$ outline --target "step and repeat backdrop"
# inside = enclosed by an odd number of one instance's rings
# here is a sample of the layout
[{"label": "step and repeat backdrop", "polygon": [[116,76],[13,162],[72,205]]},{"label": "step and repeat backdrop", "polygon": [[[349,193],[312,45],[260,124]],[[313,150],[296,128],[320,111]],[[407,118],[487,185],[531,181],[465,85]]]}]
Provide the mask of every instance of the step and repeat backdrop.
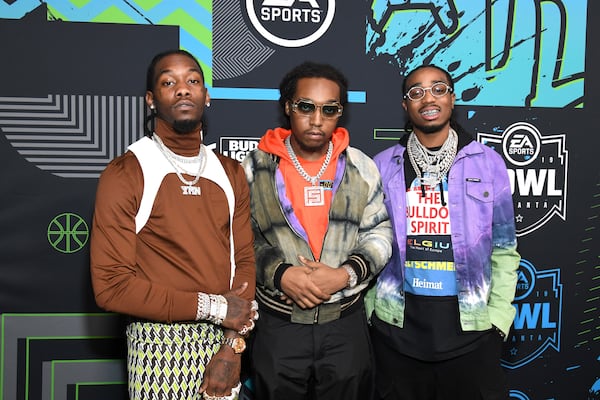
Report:
[{"label": "step and repeat backdrop", "polygon": [[284,73],[303,60],[326,62],[339,67],[350,79],[350,102],[341,123],[350,130],[352,145],[372,155],[394,144],[404,132],[401,85],[404,75],[419,64],[432,63],[448,69],[455,78],[458,120],[479,140],[496,149],[506,160],[512,182],[521,262],[515,303],[517,314],[501,360],[510,380],[511,399],[600,399],[600,166],[599,160],[600,52],[594,40],[599,39],[600,2],[589,0],[176,0],[0,0],[0,255],[0,400],[75,399],[126,399],[122,317],[96,308],[89,278],[89,238],[97,179],[107,163],[143,134],[145,70],[154,53],[179,47],[195,54],[205,71],[212,105],[207,111],[205,143],[240,162],[267,129],[280,124],[277,87]]}]

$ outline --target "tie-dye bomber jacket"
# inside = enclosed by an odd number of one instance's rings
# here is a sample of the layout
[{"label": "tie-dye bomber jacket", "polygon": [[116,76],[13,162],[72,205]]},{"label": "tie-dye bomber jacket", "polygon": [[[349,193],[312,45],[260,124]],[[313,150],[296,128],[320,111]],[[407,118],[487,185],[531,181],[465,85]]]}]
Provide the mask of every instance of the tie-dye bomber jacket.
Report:
[{"label": "tie-dye bomber jacket", "polygon": [[294,214],[292,206],[287,199],[277,157],[258,149],[251,152],[243,162],[251,193],[252,228],[254,232],[257,274],[257,286],[256,297],[262,309],[290,318],[291,322],[304,324],[325,323],[338,318],[349,308],[363,300],[363,292],[369,282],[385,265],[391,254],[392,231],[383,201],[383,194],[379,174],[373,160],[357,149],[349,147],[339,156],[333,187],[334,193],[329,214],[329,224],[323,244],[321,262],[332,267],[339,267],[343,262],[357,267],[358,283],[356,287],[333,294],[330,300],[312,309],[302,309],[296,305],[290,306],[280,298],[281,293],[276,282],[286,264],[296,266],[299,253],[312,260],[312,254],[306,237],[301,234],[303,230]]}]

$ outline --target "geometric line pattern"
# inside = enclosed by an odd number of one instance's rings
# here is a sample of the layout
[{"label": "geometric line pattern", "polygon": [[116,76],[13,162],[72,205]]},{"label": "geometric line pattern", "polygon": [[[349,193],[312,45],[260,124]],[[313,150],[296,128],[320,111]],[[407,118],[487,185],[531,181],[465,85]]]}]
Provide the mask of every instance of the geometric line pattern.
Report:
[{"label": "geometric line pattern", "polygon": [[20,1],[16,0],[12,2],[0,2],[0,17],[11,19],[23,19],[33,10],[41,6],[47,7],[47,21],[54,21],[151,25],[163,25],[178,26],[180,30],[180,40],[179,47],[187,50],[199,60],[204,70],[207,85],[212,85],[212,40],[211,36],[212,22],[212,0],[126,0],[70,0]]},{"label": "geometric line pattern", "polygon": [[91,0],[87,1],[73,0],[47,0],[50,21],[56,17],[64,21],[103,23],[118,23],[148,25],[163,25],[178,26],[180,31],[180,48],[188,50],[199,60],[203,67],[207,84],[212,85],[212,0],[179,0],[175,1],[165,0]]},{"label": "geometric line pattern", "polygon": [[234,78],[246,74],[267,61],[270,56],[274,54],[274,50],[262,44],[249,30],[243,18],[239,0],[220,0],[214,3],[213,18],[213,80]]},{"label": "geometric line pattern", "polygon": [[49,95],[41,98],[0,97],[0,129],[19,154],[42,170],[48,171],[57,176],[72,178],[97,178],[111,160],[125,151],[127,146],[143,136],[144,98],[139,96]]},{"label": "geometric line pattern", "polygon": [[121,318],[118,314],[99,313],[97,314],[1,314],[0,337],[0,400],[12,400],[17,398],[17,372],[19,368],[18,341],[31,338],[78,339],[82,338],[117,337],[122,333]]},{"label": "geometric line pattern", "polygon": [[[77,359],[85,362],[92,360],[125,360],[125,348],[121,330],[114,333],[114,337],[106,338],[87,337],[83,338],[48,338],[30,337],[19,341],[18,348],[19,363],[18,368],[18,393],[27,393],[27,399],[42,399],[44,387],[49,383],[52,391],[52,385],[63,385],[63,380],[58,380],[59,376],[52,373],[52,362],[56,360],[72,362]],[[73,391],[74,385],[65,380],[64,384],[69,392]],[[76,377],[66,380],[76,382]],[[119,379],[124,380],[125,375]],[[24,397],[20,395],[19,400]]]},{"label": "geometric line pattern", "polygon": [[[213,86],[213,74],[215,81],[242,76],[263,64],[274,54],[275,50],[262,44],[253,34],[245,22],[241,8],[242,1],[234,0],[179,0],[175,1],[163,0],[47,0],[43,2],[25,0],[7,3],[0,2],[0,17],[10,19],[23,19],[39,7],[47,7],[47,20],[52,23],[59,21],[77,22],[179,26],[179,48],[187,50],[197,58],[204,71],[205,81],[214,99],[251,100],[261,100],[276,101],[279,97],[278,90],[273,88],[223,87]],[[97,177],[99,167],[90,165],[86,169],[91,172],[65,170],[52,172],[57,176],[68,177]],[[366,103],[366,93],[363,91],[349,93],[349,102]],[[43,168],[52,171],[49,165]]]},{"label": "geometric line pattern", "polygon": [[129,394],[132,398],[141,399],[152,399],[156,398],[165,399],[194,399],[202,382],[205,367],[213,356],[221,348],[222,332],[211,324],[162,324],[146,322],[133,322],[126,327],[127,347]]},{"label": "geometric line pattern", "polygon": [[127,381],[111,382],[105,381],[107,382],[79,382],[73,385],[68,385],[68,394],[65,400],[85,400],[89,398],[94,400],[101,399],[107,399],[116,400],[121,399],[126,400],[129,398],[127,394]]},{"label": "geometric line pattern", "polygon": [[42,400],[67,399],[67,386],[71,384],[76,384],[80,382],[120,382],[125,384],[125,379],[127,375],[125,360],[54,360],[43,363],[43,380]]}]

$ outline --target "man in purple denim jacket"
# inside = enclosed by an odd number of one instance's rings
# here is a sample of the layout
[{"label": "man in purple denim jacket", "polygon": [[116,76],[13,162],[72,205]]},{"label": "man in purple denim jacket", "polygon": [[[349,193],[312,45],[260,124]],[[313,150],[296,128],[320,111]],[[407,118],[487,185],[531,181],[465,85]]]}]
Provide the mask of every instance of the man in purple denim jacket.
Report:
[{"label": "man in purple denim jacket", "polygon": [[452,119],[455,97],[452,78],[447,71],[432,65],[423,65],[406,76],[403,86],[404,99],[402,104],[407,114],[409,133],[396,145],[376,155],[375,161],[382,175],[386,205],[395,233],[392,257],[367,295],[366,302],[371,325],[376,367],[378,399],[443,400],[508,399],[506,378],[500,364],[501,347],[515,316],[513,301],[520,258],[517,249],[511,189],[505,163],[495,151],[475,141]]}]

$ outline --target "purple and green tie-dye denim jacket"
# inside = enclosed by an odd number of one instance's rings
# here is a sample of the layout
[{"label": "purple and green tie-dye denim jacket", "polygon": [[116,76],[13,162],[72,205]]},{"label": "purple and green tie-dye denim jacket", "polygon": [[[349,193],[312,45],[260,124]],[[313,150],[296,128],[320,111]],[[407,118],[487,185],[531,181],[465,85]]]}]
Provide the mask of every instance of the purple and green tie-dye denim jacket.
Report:
[{"label": "purple and green tie-dye denim jacket", "polygon": [[[504,160],[492,149],[474,140],[459,150],[449,173],[449,196],[450,222],[455,263],[461,326],[464,331],[478,331],[490,329],[494,325],[507,335],[515,315],[515,310],[511,303],[514,298],[520,256],[516,249],[517,245],[515,229],[513,204],[508,174]],[[375,312],[379,319],[402,328],[404,317],[404,264],[406,257],[406,189],[404,167],[405,146],[398,144],[378,154],[374,160],[381,173],[384,187],[385,203],[392,223],[394,234],[392,257],[379,276],[375,285],[366,296],[367,313],[369,317]]]}]

